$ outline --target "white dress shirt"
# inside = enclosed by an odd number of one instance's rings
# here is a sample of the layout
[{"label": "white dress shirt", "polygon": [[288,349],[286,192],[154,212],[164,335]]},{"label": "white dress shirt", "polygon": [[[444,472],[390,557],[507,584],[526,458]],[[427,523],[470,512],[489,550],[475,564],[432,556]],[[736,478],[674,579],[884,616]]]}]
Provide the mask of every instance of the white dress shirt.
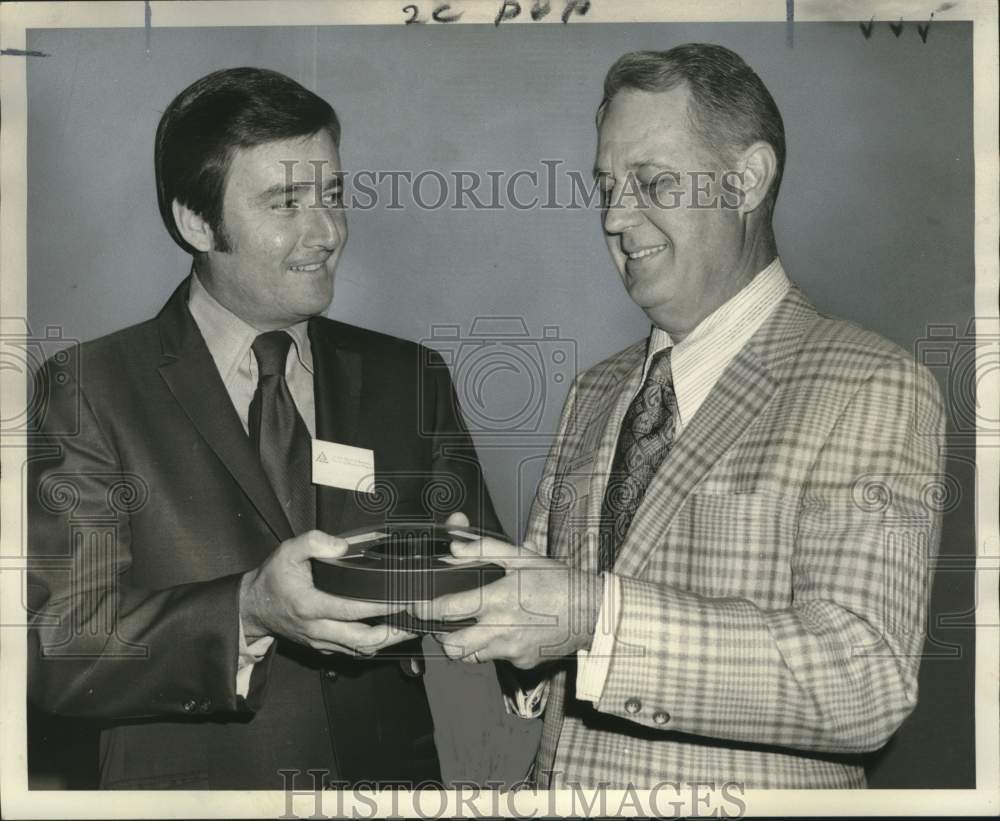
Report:
[{"label": "white dress shirt", "polygon": [[[196,273],[191,278],[188,307],[211,355],[245,431],[249,431],[248,424],[249,408],[258,384],[258,365],[251,347],[255,339],[261,332],[221,305],[199,281]],[[286,329],[293,341],[286,363],[286,380],[294,403],[305,423],[311,437],[315,437],[315,406],[312,353],[308,335],[308,322],[304,321]],[[240,618],[239,629],[239,653],[236,692],[244,697],[248,694],[253,665],[262,659],[273,641],[271,636],[260,637],[248,646]]]},{"label": "white dress shirt", "polygon": [[[652,358],[661,351],[672,347],[671,368],[677,411],[674,417],[674,439],[679,438],[715,385],[730,362],[748,341],[787,293],[791,285],[777,257],[739,292],[702,321],[676,346],[667,332],[654,326],[651,331],[639,389],[645,381]],[[603,691],[613,653],[620,605],[620,582],[615,574],[605,573],[604,597],[597,625],[610,625],[610,629],[596,629],[590,649],[577,651],[576,698],[597,703]]]}]

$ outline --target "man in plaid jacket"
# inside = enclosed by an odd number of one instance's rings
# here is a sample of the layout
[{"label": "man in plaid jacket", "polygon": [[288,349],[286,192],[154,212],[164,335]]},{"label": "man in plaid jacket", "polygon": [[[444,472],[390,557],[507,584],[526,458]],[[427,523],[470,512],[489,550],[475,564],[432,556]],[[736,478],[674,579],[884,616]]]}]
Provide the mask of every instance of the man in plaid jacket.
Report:
[{"label": "man in plaid jacket", "polygon": [[914,707],[929,588],[928,565],[938,544],[940,515],[932,503],[941,479],[944,415],[936,382],[906,352],[869,331],[820,315],[784,274],[771,225],[786,150],[781,115],[762,81],[738,56],[722,47],[692,44],[667,51],[627,53],[609,70],[599,114],[598,176],[605,194],[603,217],[608,246],[629,294],[654,323],[649,337],[580,374],[569,395],[534,504],[523,548],[490,540],[454,552],[481,551],[509,568],[507,577],[477,592],[441,597],[423,613],[454,619],[476,613],[478,623],[443,638],[448,655],[476,662],[504,659],[542,679],[511,697],[522,713],[545,712],[535,775],[541,786],[651,787],[664,782],[738,782],[746,788],[840,788],[866,785],[859,755],[882,747]]}]

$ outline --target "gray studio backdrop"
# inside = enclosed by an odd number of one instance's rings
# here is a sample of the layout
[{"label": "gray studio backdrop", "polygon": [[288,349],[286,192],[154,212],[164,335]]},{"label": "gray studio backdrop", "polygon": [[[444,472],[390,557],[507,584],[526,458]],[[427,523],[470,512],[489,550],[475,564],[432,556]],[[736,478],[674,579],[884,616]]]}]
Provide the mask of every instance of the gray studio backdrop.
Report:
[{"label": "gray studio backdrop", "polygon": [[[785,118],[789,148],[777,219],[780,252],[788,272],[823,311],[854,319],[912,350],[933,322],[958,328],[958,339],[941,343],[957,354],[973,309],[973,180],[970,25],[934,23],[924,43],[912,23],[898,37],[878,22],[867,39],[857,24],[796,24],[792,46],[784,24],[447,26],[161,29],[143,30],[32,30],[27,45],[48,55],[28,62],[28,320],[36,336],[51,326],[69,339],[86,340],[152,316],[187,272],[189,260],[171,241],[159,221],[153,183],[152,144],[158,117],[173,96],[194,79],[219,68],[250,64],[284,71],[332,102],[343,121],[342,159],[346,170],[410,171],[535,172],[539,186],[523,175],[514,194],[523,202],[536,193],[545,203],[545,163],[589,176],[595,148],[594,114],[605,70],[625,50],[665,48],[688,41],[718,42],[740,52],[767,82]],[[647,322],[623,292],[606,252],[596,211],[564,208],[423,209],[404,199],[405,208],[359,208],[349,212],[350,240],[338,271],[331,316],[447,350],[494,498],[508,533],[521,533],[543,457],[572,374],[647,334]],[[972,691],[971,572],[938,573],[919,709],[870,769],[875,786],[969,786],[974,783]],[[540,727],[504,716],[490,667],[432,663],[429,680],[445,774],[453,778],[517,778],[530,760]],[[73,746],[83,744],[80,728],[34,716],[33,768],[41,783],[85,784]],[[954,448],[949,466],[963,493],[948,515],[942,552],[955,559],[973,556],[973,450]],[[438,199],[435,179],[427,178],[421,192],[424,203]],[[950,389],[948,368],[940,366],[942,386]]]}]

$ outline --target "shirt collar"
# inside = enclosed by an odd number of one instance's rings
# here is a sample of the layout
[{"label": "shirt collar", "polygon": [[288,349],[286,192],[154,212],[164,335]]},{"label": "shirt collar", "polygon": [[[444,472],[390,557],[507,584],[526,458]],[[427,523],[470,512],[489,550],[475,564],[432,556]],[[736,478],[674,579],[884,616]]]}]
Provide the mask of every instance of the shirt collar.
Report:
[{"label": "shirt collar", "polygon": [[[192,271],[188,307],[203,337],[224,382],[229,382],[240,368],[249,365],[251,371],[256,377],[256,359],[251,352],[251,346],[260,332],[217,301],[200,281],[196,272]],[[313,374],[313,360],[308,335],[308,319],[284,329],[291,336],[298,361],[309,373]]]},{"label": "shirt collar", "polygon": [[675,344],[668,332],[656,326],[652,327],[648,343],[641,384],[645,381],[653,357],[661,351],[672,347],[671,368],[680,421],[686,425],[731,359],[744,345],[786,294],[791,284],[779,259],[775,259],[763,269],[740,291],[698,324],[681,342]]}]

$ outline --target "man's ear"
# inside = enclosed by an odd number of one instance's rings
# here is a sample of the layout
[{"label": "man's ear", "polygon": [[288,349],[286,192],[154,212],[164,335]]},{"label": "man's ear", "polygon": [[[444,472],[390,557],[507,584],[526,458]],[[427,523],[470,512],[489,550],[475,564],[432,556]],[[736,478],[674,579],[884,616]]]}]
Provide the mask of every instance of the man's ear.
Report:
[{"label": "man's ear", "polygon": [[212,229],[204,219],[185,205],[174,199],[172,203],[172,211],[175,223],[181,235],[189,245],[201,252],[207,252],[214,249],[214,235]]},{"label": "man's ear", "polygon": [[773,148],[766,142],[758,141],[747,148],[741,155],[741,182],[736,186],[741,192],[739,211],[749,213],[757,209],[766,198],[769,191],[774,183],[777,172],[777,159]]}]

